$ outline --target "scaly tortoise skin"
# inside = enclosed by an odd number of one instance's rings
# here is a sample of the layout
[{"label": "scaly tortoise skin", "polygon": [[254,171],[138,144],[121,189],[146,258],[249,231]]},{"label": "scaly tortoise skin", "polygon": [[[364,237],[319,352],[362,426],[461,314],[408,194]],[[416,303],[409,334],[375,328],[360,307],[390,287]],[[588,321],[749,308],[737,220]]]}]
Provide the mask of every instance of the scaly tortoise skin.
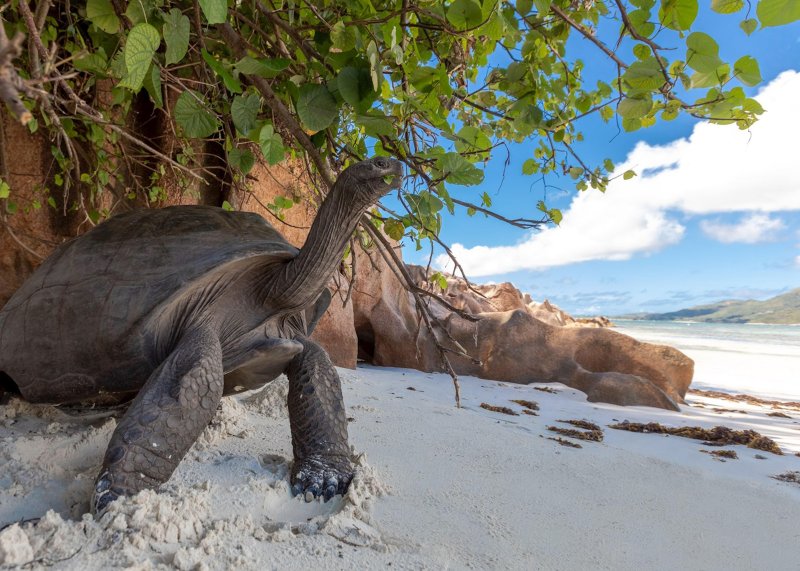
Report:
[{"label": "scaly tortoise skin", "polygon": [[320,208],[303,249],[297,250],[259,215],[204,206],[178,206],[153,210],[139,210],[115,216],[83,235],[61,246],[33,273],[0,312],[0,377],[28,402],[112,407],[131,402],[112,435],[90,504],[93,512],[103,512],[111,501],[166,482],[178,464],[212,418],[222,396],[260,387],[286,372],[289,379],[288,401],[294,458],[291,480],[294,494],[327,499],[346,490],[353,475],[339,376],[324,350],[307,338],[331,301],[326,285],[339,263],[344,247],[363,212],[401,181],[402,165],[391,158],[374,158],[354,164],[342,172]]}]

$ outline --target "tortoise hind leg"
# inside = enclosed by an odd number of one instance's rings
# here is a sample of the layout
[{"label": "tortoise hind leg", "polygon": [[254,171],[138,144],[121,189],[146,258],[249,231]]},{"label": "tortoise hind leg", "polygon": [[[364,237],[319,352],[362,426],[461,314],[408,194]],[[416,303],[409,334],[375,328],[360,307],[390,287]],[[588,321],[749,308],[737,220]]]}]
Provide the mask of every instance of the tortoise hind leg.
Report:
[{"label": "tortoise hind leg", "polygon": [[151,375],[115,429],[105,456],[102,469],[96,481],[91,506],[93,513],[102,513],[111,501],[123,495],[132,495],[145,488],[154,488],[167,481],[183,457],[213,417],[223,393],[222,353],[219,339],[206,328],[195,328],[186,333],[169,356]]},{"label": "tortoise hind leg", "polygon": [[326,352],[314,342],[299,336],[294,339],[303,344],[303,351],[292,360],[286,372],[289,380],[288,404],[294,455],[294,463],[291,477],[293,494],[303,494],[308,501],[323,494],[325,500],[345,492],[353,476],[353,469],[348,441],[347,424],[339,377]]}]

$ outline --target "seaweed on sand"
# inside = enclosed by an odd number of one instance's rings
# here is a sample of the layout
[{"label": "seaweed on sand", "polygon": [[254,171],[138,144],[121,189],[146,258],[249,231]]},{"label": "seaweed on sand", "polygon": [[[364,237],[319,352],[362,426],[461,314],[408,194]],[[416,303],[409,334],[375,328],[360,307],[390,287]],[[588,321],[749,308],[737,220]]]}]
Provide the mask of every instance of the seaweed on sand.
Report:
[{"label": "seaweed on sand", "polygon": [[560,445],[575,448],[582,448],[581,445],[559,437],[547,437],[547,439],[552,440],[560,444]]},{"label": "seaweed on sand", "polygon": [[479,405],[483,409],[491,411],[515,416],[519,416],[519,414],[508,407],[492,405],[484,402]]},{"label": "seaweed on sand", "polygon": [[634,432],[666,434],[702,440],[704,445],[713,446],[744,445],[750,448],[766,451],[778,455],[784,455],[775,441],[753,430],[736,430],[723,426],[717,426],[709,429],[700,427],[669,427],[656,423],[635,423],[624,421],[623,422],[609,425],[610,428]]},{"label": "seaweed on sand", "polygon": [[727,459],[738,459],[737,453],[733,450],[714,450],[710,451],[706,450],[700,450],[700,452],[711,455],[713,458],[724,462],[726,458]]},{"label": "seaweed on sand", "polygon": [[800,484],[800,471],[789,471],[782,474],[775,475],[771,477],[777,480],[789,483]]},{"label": "seaweed on sand", "polygon": [[582,440],[600,442],[603,440],[603,430],[597,425],[588,421],[582,420],[557,420],[557,422],[567,423],[584,430],[571,429],[554,426],[548,426],[547,429],[562,435]]},{"label": "seaweed on sand", "polygon": [[514,399],[510,401],[523,407],[523,413],[530,415],[537,416],[539,415],[535,412],[539,410],[539,405],[535,401],[520,399]]}]

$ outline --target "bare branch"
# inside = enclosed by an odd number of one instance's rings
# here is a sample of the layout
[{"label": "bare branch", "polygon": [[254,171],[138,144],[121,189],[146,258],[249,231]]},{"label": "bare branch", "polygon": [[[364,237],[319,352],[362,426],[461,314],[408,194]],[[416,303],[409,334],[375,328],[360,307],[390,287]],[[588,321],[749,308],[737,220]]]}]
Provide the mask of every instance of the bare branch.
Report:
[{"label": "bare branch", "polygon": [[553,2],[549,8],[561,19],[576,30],[593,43],[605,53],[622,68],[627,68],[628,64],[621,60],[612,50],[596,37],[594,33],[586,27],[575,21]]}]

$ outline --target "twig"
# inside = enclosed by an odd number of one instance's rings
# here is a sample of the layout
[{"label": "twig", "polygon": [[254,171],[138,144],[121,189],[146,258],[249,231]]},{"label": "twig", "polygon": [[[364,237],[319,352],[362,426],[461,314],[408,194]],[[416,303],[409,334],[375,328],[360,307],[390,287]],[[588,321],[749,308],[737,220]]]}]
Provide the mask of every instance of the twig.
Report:
[{"label": "twig", "polygon": [[27,124],[33,117],[24,105],[20,97],[20,91],[23,91],[22,82],[12,64],[12,60],[20,56],[22,51],[22,45],[25,35],[19,32],[9,41],[5,31],[2,17],[0,17],[0,101],[4,102],[13,116],[23,125]]},{"label": "twig", "polygon": [[27,252],[39,260],[44,260],[47,256],[43,256],[32,249],[19,239],[11,227],[7,220],[5,214],[0,219],[3,223],[3,227],[15,243],[17,244]]},{"label": "twig", "polygon": [[[410,291],[416,303],[417,308],[440,354],[442,363],[452,380],[455,393],[456,406],[461,409],[460,388],[459,379],[446,353],[454,353],[458,355],[476,361],[469,355],[443,346],[435,333],[429,310],[420,297],[420,293],[426,291],[417,287],[404,265],[385,238],[377,231],[367,218],[363,215],[361,224],[373,238],[376,242],[381,244],[384,250],[392,259],[394,268],[400,271],[407,285],[406,289]],[[471,316],[474,322],[478,319]],[[439,298],[434,294],[430,294],[434,297]]]},{"label": "twig", "polygon": [[[316,167],[328,190],[332,189],[334,181],[328,166],[308,136],[273,90],[269,84],[264,78],[254,75],[246,76],[259,91],[265,99],[268,105],[277,116],[284,127],[286,127],[295,139],[304,149]],[[241,58],[247,55],[246,50],[243,45],[243,40],[229,23],[217,25],[223,36],[236,55]]]},{"label": "twig", "polygon": [[623,61],[607,46],[601,41],[588,29],[579,23],[575,21],[560,8],[555,3],[551,3],[550,8],[559,18],[575,29],[599,48],[622,68],[627,68],[628,64]]}]

